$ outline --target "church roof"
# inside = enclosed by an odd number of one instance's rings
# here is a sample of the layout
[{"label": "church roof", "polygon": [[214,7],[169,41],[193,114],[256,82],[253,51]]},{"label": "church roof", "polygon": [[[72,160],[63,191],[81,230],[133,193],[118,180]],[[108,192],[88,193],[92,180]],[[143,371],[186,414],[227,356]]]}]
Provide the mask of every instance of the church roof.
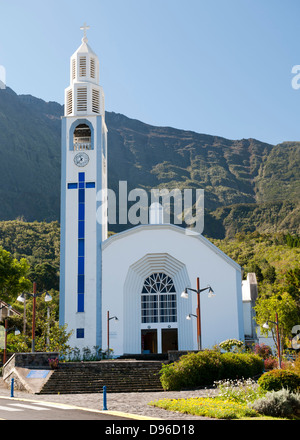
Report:
[{"label": "church roof", "polygon": [[89,53],[95,56],[97,56],[95,53],[87,43],[88,43],[88,39],[86,35],[86,32],[90,27],[86,25],[86,23],[84,23],[84,25],[79,29],[83,30],[84,34],[83,38],[82,39],[82,43],[78,49],[76,50],[72,56],[73,58],[76,54],[81,53]]},{"label": "church roof", "polygon": [[173,232],[186,235],[187,239],[193,239],[198,240],[206,246],[210,248],[212,251],[223,259],[237,270],[241,271],[240,265],[233,260],[216,246],[207,239],[202,235],[191,231],[187,234],[186,229],[172,224],[147,224],[145,225],[139,225],[121,232],[113,235],[103,242],[102,249],[104,250],[113,243],[118,240],[120,240],[131,235],[141,233],[144,231],[151,230],[154,232],[157,230],[162,230],[162,229],[175,231]]},{"label": "church roof", "polygon": [[87,42],[89,40],[85,37],[83,38],[82,39],[82,43],[79,48],[75,51],[72,57],[79,53],[89,53],[95,56],[97,56],[95,52],[92,49]]}]

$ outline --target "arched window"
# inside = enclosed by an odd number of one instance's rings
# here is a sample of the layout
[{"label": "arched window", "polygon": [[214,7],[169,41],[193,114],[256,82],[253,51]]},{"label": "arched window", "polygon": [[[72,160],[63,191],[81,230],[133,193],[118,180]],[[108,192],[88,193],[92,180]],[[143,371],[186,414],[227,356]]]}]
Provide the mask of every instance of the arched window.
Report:
[{"label": "arched window", "polygon": [[91,130],[89,126],[85,124],[80,124],[74,129],[73,142],[74,150],[88,150],[92,149],[91,140]]},{"label": "arched window", "polygon": [[177,310],[176,293],[173,281],[169,276],[163,273],[154,273],[145,280],[142,290],[141,301],[141,319],[142,323],[158,323],[177,322]]}]

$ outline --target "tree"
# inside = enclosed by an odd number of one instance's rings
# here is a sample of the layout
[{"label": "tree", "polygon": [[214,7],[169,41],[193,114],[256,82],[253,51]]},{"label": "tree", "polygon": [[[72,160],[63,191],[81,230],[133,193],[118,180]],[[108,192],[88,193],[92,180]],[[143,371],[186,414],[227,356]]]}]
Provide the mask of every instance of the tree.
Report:
[{"label": "tree", "polygon": [[300,307],[300,268],[294,268],[296,269],[291,269],[287,271],[284,277],[284,282],[285,282],[287,286],[287,290],[297,302]]},{"label": "tree", "polygon": [[[278,315],[278,323],[280,342],[281,347],[283,347],[283,342],[285,338],[291,336],[292,327],[300,323],[300,319],[296,302],[288,292],[280,293],[274,289],[271,293],[259,296],[257,300],[254,308],[256,312],[256,322],[261,328],[262,334],[267,334],[268,330],[262,327],[266,321],[275,321],[276,312]],[[272,334],[273,339],[278,351],[276,335],[276,324],[269,322],[269,324]]]},{"label": "tree", "polygon": [[20,292],[24,291],[29,289],[32,283],[27,278],[28,273],[29,269],[29,264],[25,258],[21,258],[19,261],[15,258],[13,258],[9,252],[5,250],[0,246],[0,292],[1,298],[7,301],[12,303]]},{"label": "tree", "polygon": [[31,270],[29,276],[31,280],[36,282],[40,290],[47,290],[54,289],[58,290],[59,286],[59,282],[58,271],[56,267],[52,264],[46,261],[41,263],[34,266]]},{"label": "tree", "polygon": [[[38,313],[36,317],[35,352],[58,352],[60,356],[66,356],[70,352],[71,348],[68,344],[68,341],[73,331],[67,332],[67,325],[61,327],[56,319],[55,309],[51,309],[50,316],[42,312],[46,312],[40,307],[38,307]],[[8,350],[12,352],[31,352],[31,333],[15,336],[13,332],[8,334],[7,343]],[[21,317],[9,317],[9,326],[14,327],[21,328]],[[29,325],[31,328],[31,319],[29,319]],[[41,305],[43,301],[39,300],[39,305]]]},{"label": "tree", "polygon": [[269,282],[272,284],[275,282],[276,278],[276,271],[273,265],[267,264],[266,267],[263,272],[263,276],[264,280]]}]

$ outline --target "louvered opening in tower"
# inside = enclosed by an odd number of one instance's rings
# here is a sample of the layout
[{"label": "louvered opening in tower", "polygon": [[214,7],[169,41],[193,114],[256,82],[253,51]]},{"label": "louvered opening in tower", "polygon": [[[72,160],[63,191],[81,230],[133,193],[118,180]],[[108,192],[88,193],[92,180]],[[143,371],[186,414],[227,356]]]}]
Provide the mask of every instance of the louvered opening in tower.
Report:
[{"label": "louvered opening in tower", "polygon": [[72,61],[72,78],[74,81],[76,74],[76,62],[74,58]]},{"label": "louvered opening in tower", "polygon": [[67,109],[67,115],[68,115],[72,114],[73,106],[73,97],[72,90],[69,90],[67,93],[67,101],[66,105]]},{"label": "louvered opening in tower", "polygon": [[86,77],[86,57],[79,57],[79,76],[82,77]]},{"label": "louvered opening in tower", "polygon": [[95,60],[96,59],[92,58],[90,60],[90,74],[91,78],[95,79],[96,75],[95,66]]},{"label": "louvered opening in tower", "polygon": [[86,87],[82,87],[77,89],[77,111],[87,111],[87,89]]},{"label": "louvered opening in tower", "polygon": [[93,89],[92,92],[92,111],[95,113],[100,113],[100,95],[99,90]]}]

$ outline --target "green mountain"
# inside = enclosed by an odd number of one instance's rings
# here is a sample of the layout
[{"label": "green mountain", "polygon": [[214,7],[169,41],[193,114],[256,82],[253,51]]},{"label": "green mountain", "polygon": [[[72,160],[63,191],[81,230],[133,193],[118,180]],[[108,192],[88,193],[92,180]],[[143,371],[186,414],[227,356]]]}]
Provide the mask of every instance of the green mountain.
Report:
[{"label": "green mountain", "polygon": [[21,216],[29,220],[54,220],[59,218],[60,201],[59,197],[60,189],[60,118],[62,110],[61,105],[54,103],[48,103],[30,96],[19,96],[10,89],[0,90],[0,151],[1,155],[0,166],[0,220],[9,220]]},{"label": "green mountain", "polygon": [[[201,188],[205,190],[205,235],[217,238],[231,236],[240,231],[282,232],[300,233],[300,142],[286,142],[275,146],[252,139],[233,140],[166,127],[155,127],[113,112],[106,112],[109,155],[108,159],[109,187],[117,193],[119,180],[128,181],[128,190],[139,187],[148,191],[152,188]],[[8,220],[22,217],[29,221],[46,221],[59,220],[60,194],[60,132],[63,107],[55,102],[47,102],[29,95],[18,95],[8,88],[0,91],[0,150],[2,159],[0,163],[0,220]]]}]

